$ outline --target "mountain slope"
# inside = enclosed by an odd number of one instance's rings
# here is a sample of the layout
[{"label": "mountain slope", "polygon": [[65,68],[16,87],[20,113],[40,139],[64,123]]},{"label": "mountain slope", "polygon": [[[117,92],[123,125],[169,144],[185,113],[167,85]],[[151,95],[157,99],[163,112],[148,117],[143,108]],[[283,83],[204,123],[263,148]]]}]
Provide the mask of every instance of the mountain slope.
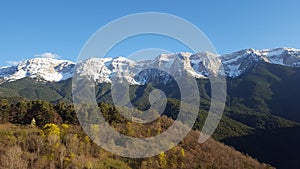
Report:
[{"label": "mountain slope", "polygon": [[229,97],[228,101],[230,106],[236,106],[236,103],[243,104],[257,112],[266,113],[271,113],[279,116],[284,118],[300,122],[300,114],[298,110],[300,110],[300,106],[298,102],[300,98],[299,88],[300,80],[300,68],[296,67],[288,67],[284,66],[265,63],[261,63],[247,73],[235,79],[228,79],[228,93]]}]

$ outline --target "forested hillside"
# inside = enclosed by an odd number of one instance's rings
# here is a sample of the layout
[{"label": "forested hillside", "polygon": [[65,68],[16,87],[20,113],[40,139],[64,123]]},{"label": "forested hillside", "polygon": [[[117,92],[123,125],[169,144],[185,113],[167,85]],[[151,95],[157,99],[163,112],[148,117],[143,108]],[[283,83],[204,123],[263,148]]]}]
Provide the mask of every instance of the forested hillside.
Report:
[{"label": "forested hillside", "polygon": [[[98,146],[86,135],[78,124],[72,105],[61,102],[55,105],[45,101],[31,101],[21,100],[12,102],[6,99],[1,99],[1,116],[0,133],[1,137],[0,152],[0,168],[12,168],[16,169],[33,168],[99,168],[99,169],[112,168],[190,168],[272,168],[268,165],[262,164],[250,157],[242,154],[227,146],[211,139],[203,144],[198,143],[199,132],[191,131],[185,139],[178,145],[169,151],[154,157],[142,159],[137,159],[123,158],[112,154],[102,149]],[[104,103],[100,103],[99,108],[103,113],[110,125],[123,134],[136,137],[147,137],[154,136],[166,130],[174,121],[164,116],[146,125],[138,123],[130,122],[119,115],[113,107]]]}]

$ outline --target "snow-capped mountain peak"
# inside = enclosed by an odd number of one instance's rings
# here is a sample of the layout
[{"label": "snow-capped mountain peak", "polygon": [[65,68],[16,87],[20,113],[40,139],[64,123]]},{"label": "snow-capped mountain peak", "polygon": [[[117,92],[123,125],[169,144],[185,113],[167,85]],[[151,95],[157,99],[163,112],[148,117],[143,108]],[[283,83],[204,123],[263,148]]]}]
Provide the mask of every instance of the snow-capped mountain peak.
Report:
[{"label": "snow-capped mountain peak", "polygon": [[66,79],[71,77],[72,76],[72,72],[75,64],[73,62],[65,60],[61,60],[49,58],[34,58],[32,59],[26,60],[22,62],[15,66],[5,67],[0,68],[0,77],[1,77],[6,81],[13,81],[27,77],[36,78],[34,79],[49,81],[58,81]]},{"label": "snow-capped mountain peak", "polygon": [[260,50],[250,49],[246,49],[235,52],[228,54],[222,55],[221,58],[223,64],[226,72],[227,76],[232,77],[236,77],[242,74],[253,67],[256,63],[260,62],[264,62],[272,64],[276,64],[286,66],[300,66],[300,50],[292,48],[288,48],[284,47],[282,48],[268,49]]}]

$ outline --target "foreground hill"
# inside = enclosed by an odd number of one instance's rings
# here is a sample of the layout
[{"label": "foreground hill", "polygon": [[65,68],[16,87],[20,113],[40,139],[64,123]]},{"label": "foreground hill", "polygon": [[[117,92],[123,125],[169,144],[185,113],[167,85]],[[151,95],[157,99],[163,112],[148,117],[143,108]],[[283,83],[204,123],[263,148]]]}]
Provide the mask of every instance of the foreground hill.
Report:
[{"label": "foreground hill", "polygon": [[[244,155],[229,147],[212,139],[202,144],[197,143],[199,134],[198,132],[193,131],[178,145],[167,152],[154,157],[143,159],[129,159],[116,156],[96,146],[83,132],[80,127],[66,124],[58,125],[47,125],[43,128],[39,128],[30,126],[17,126],[8,123],[4,124],[0,124],[0,168],[12,168],[16,169],[37,168],[94,168],[105,169],[111,168],[126,169],[133,168],[137,169],[160,168],[212,168],[253,168],[257,169],[272,168],[271,166],[260,163],[252,158]],[[164,126],[172,122],[167,117],[162,117],[161,122]],[[140,132],[140,126],[133,125],[130,127],[134,128],[133,135]],[[130,129],[124,125],[124,130]]]}]

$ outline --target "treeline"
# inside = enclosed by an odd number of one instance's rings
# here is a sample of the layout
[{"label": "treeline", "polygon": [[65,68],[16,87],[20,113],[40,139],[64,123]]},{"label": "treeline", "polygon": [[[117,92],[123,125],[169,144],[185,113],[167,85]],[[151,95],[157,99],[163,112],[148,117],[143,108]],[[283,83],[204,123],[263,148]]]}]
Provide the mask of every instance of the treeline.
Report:
[{"label": "treeline", "polygon": [[[59,124],[65,124],[78,125],[79,123],[73,104],[64,102],[58,102],[57,104],[53,104],[47,101],[41,100],[31,101],[22,99],[16,100],[12,100],[8,98],[2,98],[0,101],[0,123],[11,123],[19,125],[26,125],[30,124],[34,118],[38,127],[42,127],[46,124],[50,123]],[[251,132],[249,127],[228,118],[225,115],[221,120],[219,126],[213,136],[217,140],[225,138],[234,136],[238,136],[247,134]],[[118,108],[106,103],[100,102],[98,105],[99,110],[103,115],[103,116],[108,123],[113,126],[117,126],[121,123],[126,124],[130,121],[125,118],[117,111],[122,109],[122,113],[130,114],[133,110],[128,109],[124,108]],[[180,102],[174,99],[168,99],[167,105],[163,115],[167,116],[174,120],[176,120],[180,107]],[[89,109],[88,111],[84,111],[86,114],[79,114],[79,116],[83,122],[85,118],[87,118],[97,124],[99,120],[98,114],[97,110],[93,109]],[[193,129],[197,130],[201,130],[207,115],[207,112],[204,110],[200,110],[198,116],[194,125]],[[86,110],[89,108],[85,108]]]},{"label": "treeline", "polygon": [[72,124],[79,124],[74,110],[74,106],[72,104],[68,104],[64,102],[60,102],[56,104],[52,104],[46,101],[42,100],[30,101],[26,100],[22,100],[15,102],[10,101],[7,99],[0,99],[0,123],[9,123],[25,125],[26,124],[30,124],[34,118],[37,126],[41,127],[48,123],[63,124],[61,123]]},{"label": "treeline", "polygon": [[64,124],[79,125],[78,117],[82,118],[82,122],[84,122],[86,117],[87,120],[93,119],[89,122],[99,123],[99,118],[97,115],[101,112],[106,121],[113,125],[121,123],[123,124],[129,122],[129,121],[120,114],[120,110],[124,113],[132,113],[133,110],[122,107],[117,109],[116,107],[106,103],[100,102],[97,108],[93,107],[93,105],[84,104],[80,105],[82,108],[82,112],[77,116],[73,104],[61,101],[56,104],[53,104],[47,101],[42,100],[38,100],[32,101],[23,99],[18,101],[11,101],[7,99],[0,99],[0,124],[7,123],[11,123],[21,125],[26,125],[31,124],[32,120],[34,120],[36,125],[41,128],[46,124],[52,123],[55,124]]}]

